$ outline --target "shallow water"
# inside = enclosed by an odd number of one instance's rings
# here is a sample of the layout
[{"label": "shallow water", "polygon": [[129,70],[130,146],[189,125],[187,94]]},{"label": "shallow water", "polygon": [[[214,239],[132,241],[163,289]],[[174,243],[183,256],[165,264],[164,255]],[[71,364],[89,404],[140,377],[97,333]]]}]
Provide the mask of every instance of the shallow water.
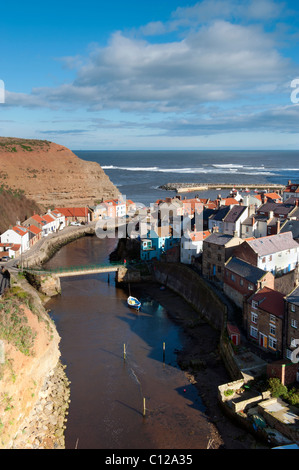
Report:
[{"label": "shallow water", "polygon": [[[181,348],[184,339],[182,330],[169,319],[165,310],[159,303],[145,296],[141,298],[142,308],[139,314],[128,308],[126,302],[127,295],[125,291],[115,286],[113,272],[109,277],[105,274],[62,278],[62,295],[51,300],[47,305],[61,337],[60,349],[62,362],[67,365],[66,372],[71,384],[71,400],[66,431],[66,448],[93,449],[198,449],[206,448],[209,439],[210,425],[204,413],[205,409],[194,386],[189,383],[185,375],[177,365],[175,350]],[[50,267],[106,262],[115,245],[115,239],[101,240],[95,237],[84,237],[62,248],[46,265]],[[131,286],[133,296],[135,286]]]}]

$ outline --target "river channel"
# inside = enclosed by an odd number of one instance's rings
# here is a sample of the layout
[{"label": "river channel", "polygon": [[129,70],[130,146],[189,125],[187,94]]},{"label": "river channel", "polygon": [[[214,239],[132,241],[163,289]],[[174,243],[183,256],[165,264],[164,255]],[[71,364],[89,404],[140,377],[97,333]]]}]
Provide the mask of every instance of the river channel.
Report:
[{"label": "river channel", "polygon": [[[195,388],[188,380],[176,361],[176,350],[181,349],[184,339],[183,334],[178,325],[174,324],[160,304],[149,297],[140,298],[143,306],[138,314],[126,305],[127,292],[115,286],[114,273],[72,277],[61,278],[62,293],[47,304],[61,339],[60,346],[62,363],[66,365],[66,372],[70,382],[70,405],[65,437],[66,449],[206,449],[209,438],[210,426],[205,414],[205,409]],[[64,246],[45,266],[52,267],[90,264],[108,262],[110,253],[116,246],[116,239],[100,239],[94,236],[87,236]],[[135,286],[131,286],[133,296]]]}]

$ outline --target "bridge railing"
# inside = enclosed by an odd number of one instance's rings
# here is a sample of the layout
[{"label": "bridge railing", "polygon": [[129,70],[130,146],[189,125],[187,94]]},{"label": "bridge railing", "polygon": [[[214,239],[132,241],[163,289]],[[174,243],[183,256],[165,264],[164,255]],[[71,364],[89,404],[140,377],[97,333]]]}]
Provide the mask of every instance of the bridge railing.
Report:
[{"label": "bridge railing", "polygon": [[70,272],[70,273],[82,271],[89,271],[109,268],[116,267],[121,267],[125,265],[124,263],[120,262],[112,262],[110,263],[97,264],[89,265],[84,265],[70,266],[46,269],[41,267],[32,268],[28,268],[24,267],[23,270],[25,272],[37,274],[54,274],[65,273]]}]

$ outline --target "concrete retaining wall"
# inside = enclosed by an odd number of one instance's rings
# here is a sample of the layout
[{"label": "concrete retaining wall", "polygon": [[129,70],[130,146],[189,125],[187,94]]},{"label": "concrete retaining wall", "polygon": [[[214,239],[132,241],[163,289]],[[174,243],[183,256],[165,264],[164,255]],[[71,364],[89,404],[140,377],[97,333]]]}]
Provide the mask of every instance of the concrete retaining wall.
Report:
[{"label": "concrete retaining wall", "polygon": [[195,272],[191,269],[179,263],[160,263],[156,262],[153,267],[153,278],[160,283],[165,285],[180,295],[215,328],[220,331],[222,330],[226,320],[227,311],[225,306],[212,288]]}]

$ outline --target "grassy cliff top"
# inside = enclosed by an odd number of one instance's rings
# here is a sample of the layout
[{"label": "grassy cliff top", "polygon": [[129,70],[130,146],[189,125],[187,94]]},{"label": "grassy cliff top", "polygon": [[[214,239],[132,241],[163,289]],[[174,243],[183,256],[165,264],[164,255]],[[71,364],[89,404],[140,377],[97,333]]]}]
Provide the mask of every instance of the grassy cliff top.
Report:
[{"label": "grassy cliff top", "polygon": [[22,150],[30,152],[30,151],[43,149],[46,150],[50,146],[51,142],[44,140],[27,139],[8,137],[0,137],[0,151],[13,152],[17,152],[18,150]]}]

